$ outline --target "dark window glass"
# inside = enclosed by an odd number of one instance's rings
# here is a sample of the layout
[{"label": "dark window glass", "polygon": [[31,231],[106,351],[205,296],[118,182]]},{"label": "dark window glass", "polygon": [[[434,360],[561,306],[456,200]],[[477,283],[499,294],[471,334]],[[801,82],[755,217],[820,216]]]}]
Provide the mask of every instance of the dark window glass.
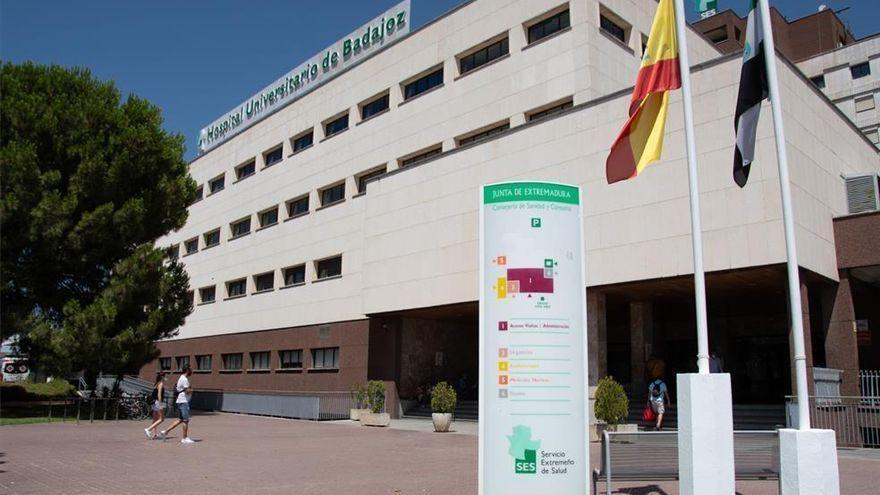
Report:
[{"label": "dark window glass", "polygon": [[460,59],[460,72],[463,74],[468,72],[496,59],[509,53],[508,43],[508,39],[505,38]]},{"label": "dark window glass", "polygon": [[270,272],[255,276],[255,283],[256,291],[263,291],[270,290],[274,288],[274,272]]},{"label": "dark window glass", "polygon": [[165,371],[170,371],[172,368],[172,362],[170,357],[162,357],[160,358],[159,359],[159,366],[160,370]]},{"label": "dark window glass", "polygon": [[504,124],[481,132],[476,134],[459,139],[459,147],[465,146],[479,142],[488,138],[494,135],[509,129],[509,123],[504,123]]},{"label": "dark window glass", "polygon": [[284,369],[287,368],[302,368],[302,350],[287,350],[281,351],[279,353],[280,368]]},{"label": "dark window glass", "polygon": [[565,102],[551,107],[531,114],[530,113],[528,121],[533,121],[538,120],[553,114],[558,113],[573,106],[573,101],[567,101]]},{"label": "dark window glass", "polygon": [[266,351],[261,352],[251,352],[251,369],[256,370],[269,370],[270,352]]},{"label": "dark window glass", "polygon": [[362,114],[362,119],[366,119],[370,117],[386,110],[389,108],[389,95],[387,94],[362,106]]},{"label": "dark window glass", "polygon": [[825,88],[825,80],[824,75],[820,75],[812,78],[809,80],[819,89],[821,89]]},{"label": "dark window glass", "polygon": [[200,355],[196,357],[196,369],[203,371],[210,371],[212,368],[212,355]]},{"label": "dark window glass", "polygon": [[254,174],[255,172],[255,160],[250,162],[237,168],[236,169],[236,176],[237,180],[241,180]]},{"label": "dark window glass", "polygon": [[260,226],[263,227],[276,224],[278,220],[278,207],[259,213]]},{"label": "dark window glass", "polygon": [[187,301],[189,302],[190,306],[194,306],[195,302],[195,296],[194,291],[190,290],[186,292]]},{"label": "dark window glass", "polygon": [[[600,28],[623,43],[626,43],[625,38],[625,29],[604,15],[600,15]],[[726,27],[722,32],[724,39],[717,41],[710,37],[716,43],[727,39]]]},{"label": "dark window glass", "polygon": [[339,367],[339,347],[334,347],[332,348],[321,348],[312,350],[313,368],[319,368],[317,369],[326,368],[331,369]]},{"label": "dark window glass", "polygon": [[227,297],[233,297],[245,295],[246,291],[246,279],[240,279],[233,281],[227,282]]},{"label": "dark window glass", "polygon": [[190,362],[189,361],[189,356],[180,356],[176,357],[176,369],[178,370],[182,370],[185,366],[189,366]]},{"label": "dark window glass", "polygon": [[215,287],[211,286],[212,287],[207,287],[199,289],[201,303],[207,303],[215,301],[216,293]]},{"label": "dark window glass", "polygon": [[305,265],[300,265],[284,269],[284,274],[285,286],[289,286],[301,284],[305,283]]},{"label": "dark window glass", "polygon": [[317,278],[322,279],[341,275],[342,260],[341,256],[322,260],[317,262]]},{"label": "dark window glass", "polygon": [[383,175],[386,173],[386,169],[385,167],[362,175],[358,178],[358,193],[366,193],[367,183],[372,179]]},{"label": "dark window glass", "polygon": [[225,185],[225,176],[221,176],[210,181],[209,184],[209,189],[212,194],[220,191],[224,189]]},{"label": "dark window glass", "polygon": [[283,148],[284,147],[280,146],[275,149],[265,153],[264,158],[265,166],[270,166],[276,163],[281,161],[283,158]]},{"label": "dark window glass", "polygon": [[237,353],[235,354],[222,354],[223,368],[224,370],[235,371],[241,370],[242,364],[242,353]]},{"label": "dark window glass", "polygon": [[532,43],[551,35],[563,29],[570,27],[569,11],[566,10],[549,18],[539,22],[529,27],[528,32],[528,43]]},{"label": "dark window glass", "polygon": [[299,137],[294,140],[293,145],[293,153],[296,153],[305,149],[309,147],[313,144],[313,132],[311,131]]},{"label": "dark window glass", "polygon": [[202,185],[199,185],[196,189],[194,194],[194,198],[192,202],[190,203],[194,203],[203,199],[203,193],[204,189]]},{"label": "dark window glass", "polygon": [[309,211],[309,196],[304,196],[304,197],[291,201],[287,203],[288,211],[288,217],[292,217],[304,214]]},{"label": "dark window glass", "polygon": [[198,252],[198,238],[192,238],[194,239],[187,240],[185,243],[185,249],[187,254],[191,254],[196,252],[197,250]]},{"label": "dark window glass", "polygon": [[870,72],[870,67],[868,62],[864,62],[856,65],[851,66],[851,74],[853,79],[858,79],[870,75],[871,71]]},{"label": "dark window glass", "polygon": [[348,128],[348,115],[347,113],[342,116],[332,121],[325,124],[325,137],[329,137],[342,131]]},{"label": "dark window glass", "polygon": [[443,82],[443,69],[441,68],[404,86],[404,101],[425,92],[435,87],[440,86]]},{"label": "dark window glass", "polygon": [[322,206],[326,206],[344,200],[345,186],[344,182],[337,185],[329,187],[321,191],[321,200]]},{"label": "dark window glass", "polygon": [[410,166],[428,159],[434,156],[441,154],[441,147],[437,147],[432,149],[414,156],[401,160],[400,165],[402,167]]},{"label": "dark window glass", "polygon": [[209,232],[204,235],[205,248],[217,245],[220,241],[220,230],[216,228],[216,230]]},{"label": "dark window glass", "polygon": [[247,218],[232,224],[232,236],[233,238],[241,236],[250,233],[250,217]]},{"label": "dark window glass", "polygon": [[166,256],[171,260],[177,260],[179,257],[179,244],[175,244],[166,248]]},{"label": "dark window glass", "polygon": [[[723,26],[707,32],[705,35],[709,40],[716,44],[721,43],[728,40],[728,35],[727,26]],[[607,29],[603,25],[602,27],[607,31],[612,32]],[[616,26],[612,21],[608,21],[613,25]],[[600,20],[604,20],[604,17],[600,17]],[[621,30],[621,35],[623,35],[623,30]]]}]

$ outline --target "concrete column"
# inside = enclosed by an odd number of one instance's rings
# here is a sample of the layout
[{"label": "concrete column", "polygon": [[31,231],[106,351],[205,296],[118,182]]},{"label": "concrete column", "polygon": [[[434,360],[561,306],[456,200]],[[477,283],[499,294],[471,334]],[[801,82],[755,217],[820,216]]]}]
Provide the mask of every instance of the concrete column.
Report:
[{"label": "concrete column", "polygon": [[809,430],[779,429],[780,451],[780,495],[840,495],[839,475],[835,433],[833,430],[823,430],[813,429]]},{"label": "concrete column", "polygon": [[[800,293],[802,309],[802,316],[807,373],[808,390],[809,395],[815,395],[815,387],[813,377],[813,362],[810,317],[809,290],[807,285],[801,281],[800,289]],[[797,395],[795,364],[794,361],[794,351],[792,333],[791,334],[792,325],[789,323],[789,341],[790,355],[789,366],[790,364],[791,395]]]},{"label": "concrete column", "polygon": [[735,490],[732,410],[730,375],[726,373],[708,374],[677,374],[678,400],[677,404],[679,469],[680,476],[679,489],[681,495],[702,495],[706,494],[733,495]]},{"label": "concrete column", "polygon": [[827,294],[823,306],[831,308],[825,339],[826,364],[830,368],[844,370],[841,386],[841,396],[859,396],[858,372],[859,363],[857,337],[855,331],[855,315],[848,270],[840,270],[840,281],[838,286]]},{"label": "concrete column", "polygon": [[607,374],[607,332],[605,295],[598,291],[587,289],[587,321],[589,376],[589,385],[596,385],[599,379]]},{"label": "concrete column", "polygon": [[647,359],[646,350],[646,343],[653,343],[653,317],[652,304],[649,302],[630,302],[630,341],[631,363],[631,377],[633,385],[637,387],[636,390],[640,390],[645,385],[645,363]]}]

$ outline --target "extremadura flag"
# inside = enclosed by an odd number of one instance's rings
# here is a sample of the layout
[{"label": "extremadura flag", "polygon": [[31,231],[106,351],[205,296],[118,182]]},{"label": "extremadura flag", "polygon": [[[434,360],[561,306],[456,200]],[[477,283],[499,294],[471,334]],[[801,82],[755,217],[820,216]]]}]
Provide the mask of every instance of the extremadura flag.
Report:
[{"label": "extremadura flag", "polygon": [[746,29],[746,41],[743,53],[743,63],[735,113],[736,144],[734,157],[733,176],[736,184],[742,187],[746,185],[754,155],[756,132],[762,100],[768,97],[768,85],[765,61],[764,38],[760,10],[757,5],[757,0],[751,0]]}]

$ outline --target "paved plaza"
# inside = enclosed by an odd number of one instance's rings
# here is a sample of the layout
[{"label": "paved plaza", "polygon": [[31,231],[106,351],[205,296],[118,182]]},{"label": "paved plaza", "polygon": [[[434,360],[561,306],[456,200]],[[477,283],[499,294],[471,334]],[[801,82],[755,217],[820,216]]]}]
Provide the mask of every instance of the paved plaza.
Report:
[{"label": "paved plaza", "polygon": [[[346,421],[324,423],[224,414],[204,414],[193,417],[192,437],[199,441],[192,445],[179,445],[179,429],[166,442],[146,440],[139,423],[127,421],[88,424],[58,423],[0,427],[0,494],[153,494],[174,493],[249,494],[446,494],[463,495],[477,493],[477,450],[476,423],[456,423],[457,434],[431,434],[429,421],[404,420],[387,429],[368,428]],[[874,494],[880,482],[880,456],[874,451],[840,451],[841,493],[849,495]],[[636,495],[676,495],[675,483],[616,483],[614,493]],[[737,489],[741,495],[778,493],[776,482],[738,482]],[[594,466],[599,457],[598,445],[594,444],[591,455]]]}]

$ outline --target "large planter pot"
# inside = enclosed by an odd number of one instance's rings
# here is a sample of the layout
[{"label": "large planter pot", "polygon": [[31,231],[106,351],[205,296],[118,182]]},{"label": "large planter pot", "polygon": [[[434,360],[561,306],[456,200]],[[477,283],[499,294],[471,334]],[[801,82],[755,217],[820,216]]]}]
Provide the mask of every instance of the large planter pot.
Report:
[{"label": "large planter pot", "polygon": [[448,432],[452,421],[452,413],[432,413],[432,420],[435,432]]},{"label": "large planter pot", "polygon": [[360,416],[360,421],[363,425],[368,426],[377,426],[382,427],[390,425],[390,414],[386,413],[382,413],[362,412]]},{"label": "large planter pot", "polygon": [[368,409],[357,409],[353,408],[351,409],[350,410],[350,419],[354,421],[359,421],[361,416],[365,414],[370,412],[370,410]]}]

